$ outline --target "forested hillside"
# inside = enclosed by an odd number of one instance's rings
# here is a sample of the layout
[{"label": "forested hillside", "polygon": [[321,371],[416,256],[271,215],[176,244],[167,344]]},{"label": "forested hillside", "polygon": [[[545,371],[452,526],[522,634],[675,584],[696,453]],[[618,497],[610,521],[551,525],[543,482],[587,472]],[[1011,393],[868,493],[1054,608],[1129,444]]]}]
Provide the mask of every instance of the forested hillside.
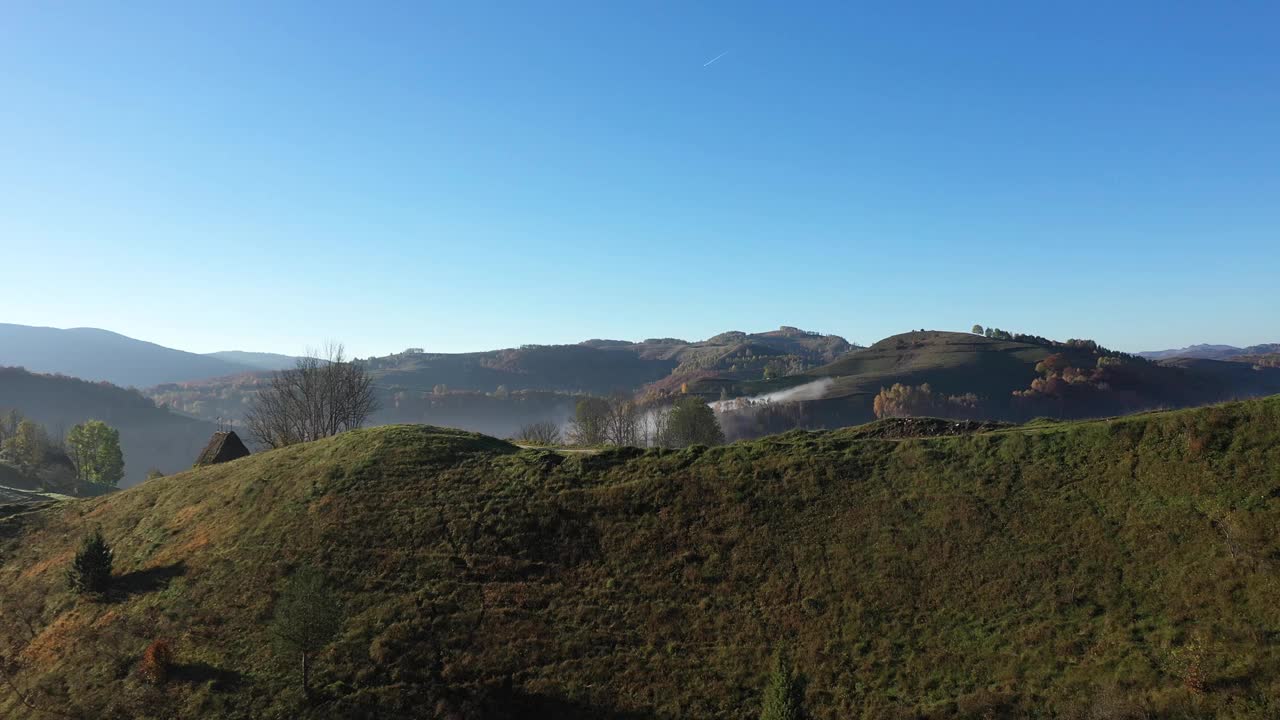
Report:
[{"label": "forested hillside", "polygon": [[141,481],[151,468],[169,473],[189,468],[196,455],[216,428],[214,424],[158,408],[153,401],[135,390],[128,390],[106,383],[95,383],[64,376],[31,373],[19,368],[0,368],[0,409],[17,409],[24,415],[45,426],[53,437],[59,438],[74,425],[90,420],[100,420],[119,430],[125,465],[125,478],[120,485],[125,486]]}]

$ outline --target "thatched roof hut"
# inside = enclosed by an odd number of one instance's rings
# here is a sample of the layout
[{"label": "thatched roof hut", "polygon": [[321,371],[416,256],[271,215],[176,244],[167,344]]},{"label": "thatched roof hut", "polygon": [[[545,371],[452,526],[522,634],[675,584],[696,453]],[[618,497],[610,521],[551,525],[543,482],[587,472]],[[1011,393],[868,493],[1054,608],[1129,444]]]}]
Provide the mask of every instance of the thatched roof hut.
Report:
[{"label": "thatched roof hut", "polygon": [[200,454],[193,466],[197,467],[221,463],[250,455],[250,452],[234,431],[219,431],[214,434],[208,444]]}]

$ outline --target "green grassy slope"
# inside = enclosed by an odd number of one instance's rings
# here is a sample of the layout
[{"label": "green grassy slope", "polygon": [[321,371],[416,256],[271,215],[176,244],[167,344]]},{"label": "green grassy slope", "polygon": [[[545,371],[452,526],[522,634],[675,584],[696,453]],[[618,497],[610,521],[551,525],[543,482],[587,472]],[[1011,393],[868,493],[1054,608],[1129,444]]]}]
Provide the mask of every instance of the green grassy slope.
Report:
[{"label": "green grassy slope", "polygon": [[[16,679],[34,698],[87,717],[444,717],[516,717],[751,718],[774,650],[787,645],[810,680],[807,698],[815,718],[1002,717],[1123,717],[1126,706],[1160,717],[1274,717],[1280,701],[1280,536],[1280,397],[1199,409],[1083,423],[1049,423],[929,439],[866,439],[867,432],[795,433],[717,448],[562,456],[455,431],[405,426],[370,429],[161,479],[104,498],[75,501],[0,521],[0,648],[17,648],[23,665]],[[333,579],[346,605],[346,620],[336,643],[316,660],[320,700],[302,707],[290,666],[272,655],[266,624],[280,580],[299,562],[321,566]],[[109,604],[77,600],[63,590],[62,574],[81,533],[96,525],[115,543],[120,590]],[[133,669],[145,645],[156,637],[173,637],[181,665],[174,680],[160,690],[139,684]],[[1187,664],[1196,658],[1204,676],[1202,694],[1186,688]],[[27,716],[10,693],[0,693],[0,717]]]},{"label": "green grassy slope", "polygon": [[1054,352],[1061,352],[1077,363],[1092,366],[1094,361],[1087,351],[992,339],[975,334],[940,331],[919,331],[899,334],[852,352],[829,364],[771,383],[754,383],[747,389],[750,393],[767,392],[823,378],[834,378],[836,382],[827,397],[874,396],[882,388],[894,383],[914,384],[929,383],[941,392],[952,393],[974,392],[980,395],[1004,397],[1016,389],[1025,389],[1033,378],[1037,377],[1036,364]]},{"label": "green grassy slope", "polygon": [[[759,396],[824,380],[832,381],[820,399],[802,402],[809,427],[839,427],[868,422],[874,419],[873,400],[879,391],[896,383],[911,385],[929,384],[936,391],[946,394],[974,393],[984,400],[987,417],[1005,418],[1014,391],[1025,389],[1038,374],[1034,368],[1038,362],[1059,349],[1030,344],[993,339],[971,334],[941,331],[915,331],[888,337],[866,348],[853,351],[826,365],[775,380],[740,383],[727,382],[720,378],[707,379],[693,385],[692,390],[711,400],[719,399],[723,388],[731,396]],[[1066,351],[1080,364],[1092,367],[1096,361],[1074,351]]]},{"label": "green grassy slope", "polygon": [[745,384],[740,391],[745,394],[761,394],[826,378],[836,381],[826,396],[832,398],[873,397],[882,388],[894,383],[917,384],[928,382],[938,390],[947,393],[973,392],[991,396],[1007,397],[1013,390],[1024,389],[1036,375],[1035,364],[1055,351],[1043,346],[993,339],[971,334],[940,331],[920,331],[891,336],[863,349],[851,352],[833,362],[804,373],[772,381]]},{"label": "green grassy slope", "polygon": [[833,363],[806,373],[813,378],[830,377],[837,379],[830,396],[837,397],[868,393],[873,396],[884,386],[897,382],[908,384],[932,383],[937,390],[948,393],[974,392],[983,395],[1006,396],[1016,389],[1024,389],[1037,374],[1034,365],[1055,351],[1042,346],[992,339],[966,333],[928,331],[902,334],[885,339],[862,351],[852,353]]}]

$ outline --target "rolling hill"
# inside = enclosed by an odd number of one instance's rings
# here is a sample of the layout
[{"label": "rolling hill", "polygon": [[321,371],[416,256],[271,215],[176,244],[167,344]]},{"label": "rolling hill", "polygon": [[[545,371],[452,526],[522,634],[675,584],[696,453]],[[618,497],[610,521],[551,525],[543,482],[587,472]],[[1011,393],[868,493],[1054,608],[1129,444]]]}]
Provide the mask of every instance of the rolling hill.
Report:
[{"label": "rolling hill", "polygon": [[440,384],[452,389],[485,392],[504,386],[507,390],[531,390],[602,394],[618,391],[635,392],[652,383],[667,388],[708,376],[758,380],[770,363],[774,363],[779,373],[796,372],[832,361],[855,347],[840,337],[786,327],[763,333],[725,332],[703,341],[692,342],[671,338],[658,338],[642,341],[590,340],[574,345],[535,345],[476,353],[446,354],[411,352],[365,360],[380,385],[406,390],[430,391]]},{"label": "rolling hill", "polygon": [[832,378],[834,382],[829,397],[844,397],[877,393],[882,386],[896,382],[907,384],[931,383],[940,391],[950,393],[973,392],[985,395],[1008,395],[1014,390],[1026,387],[1036,375],[1035,365],[1056,350],[1044,346],[988,338],[967,333],[924,331],[892,336],[832,363],[802,374],[801,378]]},{"label": "rolling hill", "polygon": [[631,390],[669,375],[676,366],[676,361],[657,358],[647,358],[625,349],[607,349],[586,345],[563,345],[559,346],[533,346],[504,350],[455,354],[409,353],[366,359],[365,363],[380,386],[409,391],[431,391],[440,385],[453,390],[484,392],[504,387],[509,390],[576,391],[604,394],[617,390]]},{"label": "rolling hill", "polygon": [[[1272,356],[1241,356],[1229,361],[1178,358],[1156,362],[1105,350],[1088,341],[1056,342],[1034,336],[1009,334],[1009,339],[945,331],[920,331],[891,336],[863,349],[836,338],[784,327],[771,333],[725,333],[701,342],[657,338],[637,343],[597,339],[569,346],[534,346],[482,353],[446,354],[411,352],[366,360],[383,402],[372,423],[421,422],[462,428],[507,437],[525,423],[547,420],[562,423],[572,411],[578,393],[604,394],[618,390],[650,397],[691,391],[711,401],[739,398],[769,398],[768,407],[752,402],[744,411],[736,401],[720,405],[722,423],[731,439],[757,437],[796,428],[838,428],[874,420],[873,400],[883,387],[928,385],[938,396],[964,399],[959,418],[1021,421],[1040,415],[1068,418],[1099,417],[1159,408],[1185,407],[1280,392],[1280,368]],[[145,392],[159,403],[201,418],[238,418],[266,374],[252,373],[233,377],[153,387]],[[1037,364],[1052,356],[1083,374],[1046,392],[1031,390],[1042,375]]]},{"label": "rolling hill", "polygon": [[[1275,601],[1280,513],[1280,398],[1103,421],[1038,424],[921,440],[871,428],[787,435],[715,448],[570,454],[520,449],[493,438],[415,425],[364,430],[160,479],[106,497],[73,501],[0,520],[0,646],[11,659],[9,679],[33,705],[93,718],[519,718],[738,718],[755,716],[774,652],[785,649],[808,679],[806,701],[814,718],[1272,717],[1280,707],[1280,615]],[[344,621],[332,644],[314,660],[316,699],[302,702],[294,660],[273,653],[268,624],[281,580],[303,564],[323,570],[342,601]],[[78,599],[65,590],[63,572],[80,537],[95,526],[115,545],[116,592],[108,603]],[[171,681],[159,688],[142,683],[134,669],[145,646],[168,637],[177,651]],[[25,715],[14,692],[0,693],[0,716]]]},{"label": "rolling hill", "polygon": [[[1041,414],[1068,418],[1097,417],[1158,408],[1185,407],[1280,392],[1280,369],[1265,367],[1257,363],[1186,359],[1152,362],[1083,344],[1002,340],[968,333],[920,331],[892,336],[863,349],[850,352],[833,363],[775,380],[740,383],[713,377],[695,384],[692,389],[711,400],[721,396],[776,397],[790,389],[813,386],[822,390],[786,408],[769,408],[774,415],[787,411],[781,418],[782,426],[766,426],[770,419],[760,408],[748,408],[747,418],[728,418],[737,425],[762,424],[753,434],[785,429],[799,422],[812,427],[840,427],[874,420],[873,401],[880,390],[898,383],[915,387],[927,383],[942,396],[974,395],[975,404],[965,409],[969,417],[1022,421]],[[1036,365],[1053,355],[1063,363],[1088,373],[1102,368],[1090,383],[1066,384],[1061,392],[1050,394],[1030,392],[1033,382],[1043,375]]]},{"label": "rolling hill", "polygon": [[136,391],[128,390],[106,383],[95,383],[69,377],[39,374],[16,368],[0,368],[0,409],[19,409],[24,415],[45,426],[54,437],[59,437],[74,425],[92,419],[101,420],[118,429],[126,466],[122,487],[142,481],[150,467],[169,473],[188,468],[216,428],[212,423],[178,414],[155,406],[153,402]]},{"label": "rolling hill", "polygon": [[124,387],[148,387],[160,384],[238,374],[254,368],[224,359],[176,350],[97,328],[63,329],[0,324],[0,366],[23,367],[33,372],[59,374],[95,381],[104,381]]},{"label": "rolling hill", "polygon": [[[766,333],[727,332],[697,343],[663,337],[642,341],[590,340],[575,345],[533,346],[472,353],[443,354],[412,351],[364,360],[377,385],[382,407],[371,420],[376,423],[419,422],[463,428],[507,437],[523,424],[545,420],[562,422],[570,413],[579,393],[608,394],[617,391],[635,393],[678,391],[682,385],[710,377],[745,380],[762,378],[767,367],[778,373],[797,372],[829,362],[856,347],[839,337],[785,327]],[[144,390],[148,396],[167,407],[208,420],[242,418],[248,400],[266,379],[267,373],[257,372],[215,379],[158,385]]]}]

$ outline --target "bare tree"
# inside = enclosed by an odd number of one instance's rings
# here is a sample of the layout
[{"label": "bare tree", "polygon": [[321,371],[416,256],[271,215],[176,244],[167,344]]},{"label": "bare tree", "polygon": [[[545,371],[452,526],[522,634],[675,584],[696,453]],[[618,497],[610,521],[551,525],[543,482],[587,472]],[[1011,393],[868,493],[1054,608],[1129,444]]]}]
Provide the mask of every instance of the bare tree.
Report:
[{"label": "bare tree", "polygon": [[363,366],[346,358],[342,344],[326,345],[323,354],[312,352],[298,360],[294,368],[276,372],[266,387],[254,397],[246,416],[246,425],[251,435],[263,444],[276,448],[326,437],[360,427],[377,406],[371,377]]},{"label": "bare tree", "polygon": [[569,420],[568,438],[573,444],[589,446],[607,445],[634,446],[642,444],[645,430],[640,407],[631,396],[623,392],[617,392],[607,398],[587,396],[578,401],[574,416]]},{"label": "bare tree", "polygon": [[605,441],[610,444],[620,446],[634,446],[640,444],[640,414],[636,404],[630,396],[624,393],[616,393],[608,400],[608,409],[604,419],[605,433]]},{"label": "bare tree", "polygon": [[549,421],[540,421],[524,425],[520,428],[515,437],[515,441],[536,445],[558,445],[561,441],[560,430],[556,423]]}]

